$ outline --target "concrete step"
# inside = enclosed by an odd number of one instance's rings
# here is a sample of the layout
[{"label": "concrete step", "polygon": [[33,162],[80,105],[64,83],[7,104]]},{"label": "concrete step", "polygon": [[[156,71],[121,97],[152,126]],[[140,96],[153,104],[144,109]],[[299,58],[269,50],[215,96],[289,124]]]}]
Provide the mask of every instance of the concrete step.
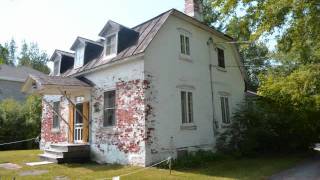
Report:
[{"label": "concrete step", "polygon": [[65,151],[61,151],[56,149],[45,149],[45,154],[50,154],[58,156],[65,158],[89,158],[90,151],[89,153],[89,151],[85,149],[86,150],[73,151],[69,152]]},{"label": "concrete step", "polygon": [[89,151],[90,149],[90,145],[88,144],[52,144],[51,143],[50,148],[53,149],[60,151],[66,152],[83,151]]},{"label": "concrete step", "polygon": [[43,153],[45,154],[40,154],[39,156],[41,160],[46,161],[57,163],[60,163],[63,158],[62,157],[57,155],[49,154]]}]

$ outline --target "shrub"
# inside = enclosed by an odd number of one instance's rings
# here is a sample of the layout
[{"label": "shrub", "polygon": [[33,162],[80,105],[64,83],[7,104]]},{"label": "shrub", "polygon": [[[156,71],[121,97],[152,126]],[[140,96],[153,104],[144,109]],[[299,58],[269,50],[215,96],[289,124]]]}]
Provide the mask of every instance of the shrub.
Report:
[{"label": "shrub", "polygon": [[[15,100],[11,99],[6,99],[0,102],[0,144],[3,143],[33,138],[39,135],[40,131],[41,115],[41,98],[36,96],[29,96],[25,102],[19,102]],[[0,150],[17,149],[28,149],[36,147],[36,143],[32,142],[26,142],[22,143],[3,146],[0,146]]]},{"label": "shrub", "polygon": [[217,141],[217,147],[219,151],[241,155],[253,155],[263,153],[285,153],[307,151],[314,143],[319,142],[320,122],[317,120],[320,115],[319,111],[298,110],[288,105],[286,106],[281,105],[281,106],[274,102],[265,98],[259,97],[261,98],[247,99],[247,101],[241,105],[238,111],[234,114],[232,123],[228,129],[221,133]]}]

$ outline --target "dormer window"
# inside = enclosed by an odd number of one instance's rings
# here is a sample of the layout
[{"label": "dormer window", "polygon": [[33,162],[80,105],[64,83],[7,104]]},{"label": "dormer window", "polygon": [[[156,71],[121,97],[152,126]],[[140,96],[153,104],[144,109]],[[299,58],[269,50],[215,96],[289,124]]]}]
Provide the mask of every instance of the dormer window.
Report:
[{"label": "dormer window", "polygon": [[84,57],[84,53],[85,45],[83,44],[79,44],[77,49],[75,53],[75,58],[74,67],[75,69],[80,67],[83,66]]},{"label": "dormer window", "polygon": [[105,55],[109,57],[110,56],[115,56],[117,53],[117,33],[110,35],[106,37],[106,46]]},{"label": "dormer window", "polygon": [[54,63],[54,70],[53,75],[55,76],[59,76],[60,74],[60,60],[55,60]]}]

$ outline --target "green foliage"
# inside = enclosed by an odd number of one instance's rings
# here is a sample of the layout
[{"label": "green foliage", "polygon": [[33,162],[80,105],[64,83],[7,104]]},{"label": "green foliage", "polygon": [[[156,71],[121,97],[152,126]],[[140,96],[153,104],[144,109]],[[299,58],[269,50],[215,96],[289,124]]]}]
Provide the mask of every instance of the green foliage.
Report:
[{"label": "green foliage", "polygon": [[320,31],[320,7],[319,2],[315,0],[305,1],[279,0],[265,0],[261,1],[251,0],[211,0],[210,3],[213,9],[220,14],[218,22],[227,22],[234,16],[238,16],[242,24],[251,31],[250,40],[257,40],[263,38],[269,39],[275,36],[277,39],[276,59],[281,61],[284,63],[302,63],[300,64],[316,63],[320,63],[320,35],[319,37]]},{"label": "green foliage", "polygon": [[36,43],[32,43],[28,44],[24,41],[22,44],[21,53],[19,58],[19,65],[23,66],[27,66],[45,73],[48,74],[50,71],[49,67],[46,65],[49,59],[47,54],[43,51],[41,51]]},{"label": "green foliage", "polygon": [[266,76],[261,76],[261,85],[259,89],[259,94],[270,99],[274,101],[282,107],[286,106],[289,104],[294,108],[298,110],[315,111],[320,111],[320,64],[314,64],[308,65],[301,66],[292,71],[291,73],[287,74],[273,70]]},{"label": "green foliage", "polygon": [[[21,140],[26,139],[33,138],[39,135],[40,131],[41,119],[41,98],[36,96],[29,96],[25,102],[19,102],[15,100],[11,99],[6,99],[0,102],[0,144],[3,143]],[[28,143],[23,143],[5,146],[0,147],[0,149],[23,149],[35,147],[35,142]]]},{"label": "green foliage", "polygon": [[288,153],[300,151],[307,151],[315,143],[319,141],[320,123],[317,118],[320,117],[320,112],[303,109],[298,109],[294,107],[286,105],[286,106],[281,105],[269,99],[258,97],[260,98],[248,99],[245,103],[240,106],[238,111],[234,114],[232,123],[229,128],[222,133],[220,135],[217,142],[217,147],[219,151],[237,154],[240,155],[257,155],[263,153]]},{"label": "green foliage", "polygon": [[17,46],[15,41],[14,39],[10,39],[12,40],[8,43],[5,43],[5,46],[8,51],[8,63],[6,64],[15,65],[16,57]]},{"label": "green foliage", "polygon": [[0,44],[0,64],[8,64],[8,50]]}]

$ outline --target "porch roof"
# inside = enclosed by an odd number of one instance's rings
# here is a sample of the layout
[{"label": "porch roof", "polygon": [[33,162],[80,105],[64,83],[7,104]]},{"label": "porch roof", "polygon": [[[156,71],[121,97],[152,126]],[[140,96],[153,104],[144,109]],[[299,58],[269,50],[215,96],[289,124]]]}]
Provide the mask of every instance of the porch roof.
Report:
[{"label": "porch roof", "polygon": [[75,94],[87,92],[91,89],[90,85],[76,78],[68,77],[55,76],[41,75],[29,75],[29,76],[22,87],[22,92],[27,93],[33,93],[47,95],[61,95],[61,92],[64,92],[68,94]]}]

